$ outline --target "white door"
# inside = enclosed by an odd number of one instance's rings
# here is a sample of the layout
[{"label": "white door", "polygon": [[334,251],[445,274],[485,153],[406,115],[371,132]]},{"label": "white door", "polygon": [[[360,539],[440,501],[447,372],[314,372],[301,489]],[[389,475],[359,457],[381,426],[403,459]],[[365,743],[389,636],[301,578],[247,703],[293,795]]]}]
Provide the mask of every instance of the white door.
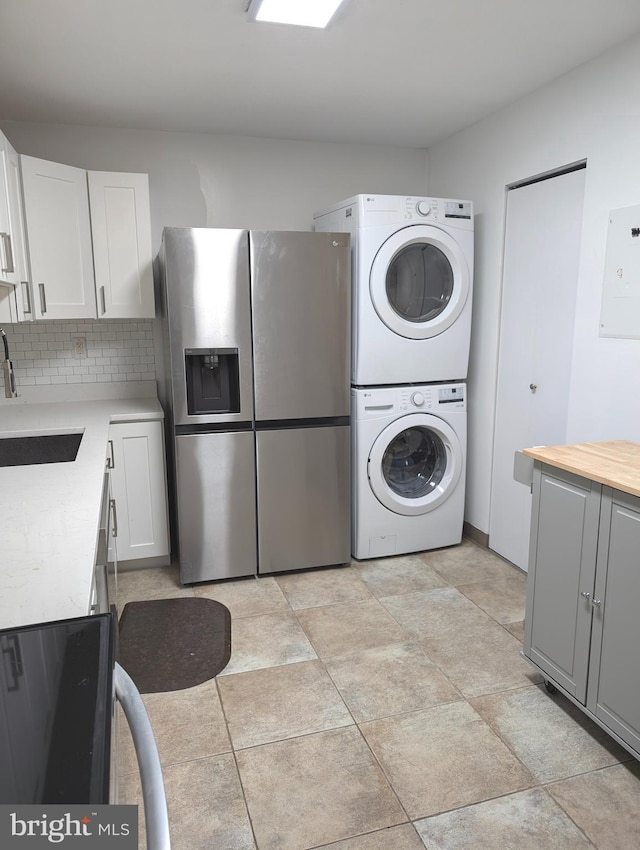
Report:
[{"label": "white door", "polygon": [[88,180],[98,314],[100,318],[155,318],[152,267],[152,250],[148,175],[89,171]]},{"label": "white door", "polygon": [[31,265],[35,315],[37,319],[96,318],[94,271],[86,171],[80,169],[27,156],[21,156],[23,187],[27,235]]},{"label": "white door", "polygon": [[528,488],[513,479],[514,452],[529,446],[561,444],[565,441],[571,367],[584,189],[586,170],[582,168],[512,190],[508,192],[504,260],[501,327],[494,439],[489,547],[525,571],[528,566],[529,532],[531,509],[531,495]]}]

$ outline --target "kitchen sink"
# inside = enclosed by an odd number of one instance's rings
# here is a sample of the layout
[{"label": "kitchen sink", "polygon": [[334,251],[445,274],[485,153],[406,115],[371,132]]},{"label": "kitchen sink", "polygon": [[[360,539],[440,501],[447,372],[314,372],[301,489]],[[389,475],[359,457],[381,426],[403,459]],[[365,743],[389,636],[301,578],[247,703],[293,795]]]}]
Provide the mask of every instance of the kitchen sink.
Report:
[{"label": "kitchen sink", "polygon": [[84,433],[71,433],[41,434],[27,436],[13,437],[0,437],[0,467],[71,462],[75,460]]}]

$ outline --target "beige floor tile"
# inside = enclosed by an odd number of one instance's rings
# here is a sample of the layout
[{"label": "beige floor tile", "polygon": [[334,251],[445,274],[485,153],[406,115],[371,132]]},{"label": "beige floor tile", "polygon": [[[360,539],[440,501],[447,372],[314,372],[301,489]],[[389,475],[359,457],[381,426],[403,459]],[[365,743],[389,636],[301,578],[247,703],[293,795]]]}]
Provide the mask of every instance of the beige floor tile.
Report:
[{"label": "beige floor tile", "polygon": [[365,742],[355,727],[328,731],[239,751],[237,757],[240,775],[259,850],[303,850],[405,822],[407,818]]},{"label": "beige floor tile", "polygon": [[545,848],[560,848],[564,850],[587,850],[593,846],[576,826],[542,789],[533,789],[464,808],[418,821],[415,825],[428,850],[478,850],[482,848],[524,850],[541,850]]},{"label": "beige floor tile", "polygon": [[568,700],[559,695],[551,696],[539,685],[471,700],[474,707],[527,767],[541,784],[597,769],[629,758],[628,754]]},{"label": "beige floor tile", "polygon": [[522,687],[541,682],[543,677],[527,662],[520,656],[521,644],[498,624],[491,624],[471,634],[460,633],[453,644],[443,637],[423,641],[423,645],[427,653],[465,697],[469,698]]},{"label": "beige floor tile", "polygon": [[[117,803],[123,805],[134,805],[138,807],[138,850],[146,850],[146,833],[142,791],[139,774],[137,773],[131,773],[119,777],[118,784]],[[169,819],[170,833],[172,830],[172,823],[171,818]]]},{"label": "beige floor tile", "polygon": [[325,569],[277,576],[275,580],[289,603],[292,609],[297,610],[337,603],[355,601],[370,598],[371,595],[367,586],[361,579],[357,570],[347,567]]},{"label": "beige floor tile", "polygon": [[194,593],[192,587],[183,587],[179,581],[179,572],[177,566],[173,565],[168,567],[130,570],[126,571],[122,570],[118,572],[117,602],[120,615],[125,604],[131,601],[142,601],[156,599],[182,597],[192,597]]},{"label": "beige floor tile", "polygon": [[547,790],[600,850],[629,850],[640,847],[640,766],[636,761],[610,767],[562,781],[548,786]]},{"label": "beige floor tile", "polygon": [[211,850],[218,847],[227,850],[255,850],[255,844],[234,759],[230,753],[169,766],[164,772],[166,793],[171,827],[172,850]]},{"label": "beige floor tile", "polygon": [[453,641],[459,632],[469,633],[487,625],[493,625],[493,620],[454,587],[444,587],[420,592],[382,597],[379,601],[401,625],[420,639],[438,638],[444,636]]},{"label": "beige floor tile", "polygon": [[411,819],[419,818],[527,788],[534,784],[534,780],[490,728],[465,700],[455,703],[365,723],[360,728]]},{"label": "beige floor tile", "polygon": [[251,616],[232,620],[231,638],[232,650],[229,663],[219,675],[224,676],[234,673],[314,659],[317,655],[292,611]]},{"label": "beige floor tile", "polygon": [[[195,687],[166,693],[144,694],[143,699],[154,733],[163,766],[231,751],[231,745],[215,682],[213,679]],[[130,731],[125,719],[122,715],[119,720],[120,769],[124,774],[138,769]]]},{"label": "beige floor tile", "polygon": [[494,553],[468,540],[464,540],[460,545],[425,553],[421,556],[426,564],[434,569],[450,584],[456,586],[462,584],[513,575],[517,570]]},{"label": "beige floor tile", "polygon": [[427,654],[466,697],[476,696],[539,682],[543,678],[519,656],[521,645],[502,627],[455,588],[443,588],[425,592],[382,598],[381,602],[397,620],[418,638]]},{"label": "beige floor tile", "polygon": [[335,655],[340,655],[373,647],[406,641],[409,637],[408,633],[401,627],[376,599],[370,598],[363,601],[339,604],[301,610],[297,612],[298,619],[311,641],[318,655],[323,658]]},{"label": "beige floor tile", "polygon": [[[233,755],[225,755],[168,766],[164,771],[164,781],[169,817],[171,850],[256,850],[255,844]],[[138,806],[139,832],[138,850],[146,850],[147,845],[143,799],[139,774],[127,774],[120,782],[118,803]]]},{"label": "beige floor tile", "polygon": [[267,613],[289,610],[289,605],[273,577],[258,577],[226,582],[217,582],[194,585],[194,594],[221,602],[229,609],[233,618],[237,618]]},{"label": "beige floor tile", "polygon": [[517,638],[520,644],[523,644],[524,640],[524,620],[519,622],[509,623],[504,624],[504,626],[513,636]]},{"label": "beige floor tile", "polygon": [[331,658],[326,661],[326,667],[356,721],[365,721],[454,701],[461,699],[459,693],[429,659],[419,645],[411,644],[395,644]]},{"label": "beige floor tile", "polygon": [[342,841],[317,848],[317,850],[425,850],[425,846],[411,824],[404,824]]},{"label": "beige floor tile", "polygon": [[458,586],[458,590],[500,624],[523,621],[525,612],[526,588],[526,578],[517,573],[511,576],[504,576],[480,582],[475,582]]},{"label": "beige floor tile", "polygon": [[372,593],[377,597],[420,591],[445,586],[446,582],[432,568],[428,566],[420,555],[407,556],[362,562],[356,562],[356,568],[361,578],[367,585]]},{"label": "beige floor tile", "polygon": [[232,741],[235,750],[353,724],[353,719],[320,661],[309,661],[264,669],[222,677],[219,681],[219,687]]}]

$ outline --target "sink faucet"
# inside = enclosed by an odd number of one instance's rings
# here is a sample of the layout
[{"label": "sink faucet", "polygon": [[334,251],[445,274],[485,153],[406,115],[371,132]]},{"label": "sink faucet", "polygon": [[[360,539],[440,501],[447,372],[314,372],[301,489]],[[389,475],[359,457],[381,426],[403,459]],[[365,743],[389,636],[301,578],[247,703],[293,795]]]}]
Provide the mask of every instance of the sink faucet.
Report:
[{"label": "sink faucet", "polygon": [[0,335],[2,338],[4,349],[4,359],[2,362],[2,366],[6,398],[16,398],[18,394],[16,390],[15,379],[12,363],[9,356],[9,351],[7,337],[5,331],[0,327]]}]

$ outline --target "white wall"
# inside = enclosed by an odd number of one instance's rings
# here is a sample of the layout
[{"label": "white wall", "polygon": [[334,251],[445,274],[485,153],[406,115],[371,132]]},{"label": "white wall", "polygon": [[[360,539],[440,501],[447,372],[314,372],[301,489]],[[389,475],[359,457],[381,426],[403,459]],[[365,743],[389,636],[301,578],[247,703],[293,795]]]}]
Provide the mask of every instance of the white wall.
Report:
[{"label": "white wall", "polygon": [[208,226],[265,229],[311,229],[314,212],[356,193],[423,194],[427,184],[427,158],[425,150],[396,147],[300,142],[229,136],[82,127],[2,121],[0,127],[18,152],[94,170],[136,171],[149,173],[154,253],[158,249],[163,226]]},{"label": "white wall", "polygon": [[430,195],[469,198],[475,202],[477,236],[473,325],[469,386],[469,465],[466,521],[486,533],[489,527],[493,427],[500,314],[501,276],[506,185],[587,158],[585,201],[566,442],[618,439],[640,440],[640,341],[598,338],[603,274],[609,210],[640,203],[640,40],[636,37],[485,120],[429,149],[429,191]]}]

